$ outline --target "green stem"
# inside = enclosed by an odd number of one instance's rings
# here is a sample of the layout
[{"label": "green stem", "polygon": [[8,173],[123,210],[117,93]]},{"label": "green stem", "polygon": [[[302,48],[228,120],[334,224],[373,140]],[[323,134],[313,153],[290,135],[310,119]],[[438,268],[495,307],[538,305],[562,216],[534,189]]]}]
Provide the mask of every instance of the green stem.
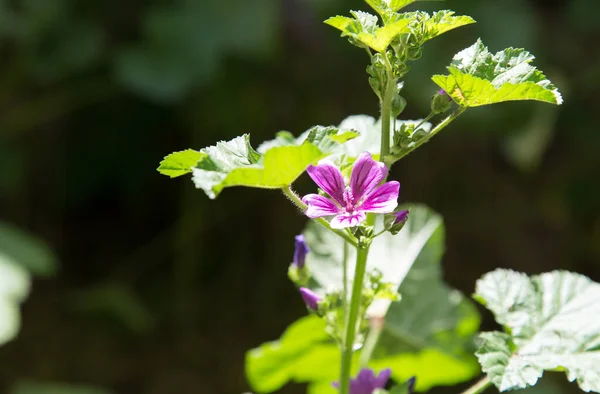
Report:
[{"label": "green stem", "polygon": [[492,383],[491,382],[487,376],[485,376],[485,377],[481,379],[472,386],[463,392],[462,394],[479,394],[486,390]]},{"label": "green stem", "polygon": [[390,147],[390,127],[392,103],[394,89],[396,89],[394,78],[390,69],[387,74],[387,84],[385,90],[383,99],[381,103],[381,123],[382,121],[381,135],[380,161],[384,163],[385,157],[389,155]]},{"label": "green stem", "polygon": [[346,324],[346,328],[344,348],[342,354],[342,361],[340,379],[340,394],[349,394],[349,386],[353,352],[354,343],[357,329],[357,324],[360,318],[359,313],[361,309],[361,302],[364,279],[369,248],[370,247],[362,245],[357,247],[357,252],[355,273],[353,283],[349,315]]},{"label": "green stem", "polygon": [[468,108],[461,106],[455,111],[450,115],[440,122],[427,136],[427,137],[417,143],[405,151],[399,156],[394,156],[394,162],[399,160],[430,140],[434,136],[454,120]]},{"label": "green stem", "polygon": [[[342,263],[343,269],[343,316],[345,324],[346,324],[348,317],[349,313],[348,308],[348,298],[347,300],[348,292],[348,286],[347,281],[348,283],[347,261],[349,252],[349,246],[347,242],[344,242],[343,249],[343,259]],[[344,336],[343,341],[345,345],[345,338]]]},{"label": "green stem", "polygon": [[417,130],[426,122],[430,120],[435,114],[432,111],[430,114],[417,125],[414,130],[416,131]]},{"label": "green stem", "polygon": [[[343,238],[345,241],[354,246],[358,245],[356,238],[355,238],[344,231],[332,228],[329,222],[322,218],[316,218],[312,220],[314,220],[329,230]],[[286,196],[302,211],[306,211],[307,207],[291,188],[292,187],[288,186],[281,189]]]}]

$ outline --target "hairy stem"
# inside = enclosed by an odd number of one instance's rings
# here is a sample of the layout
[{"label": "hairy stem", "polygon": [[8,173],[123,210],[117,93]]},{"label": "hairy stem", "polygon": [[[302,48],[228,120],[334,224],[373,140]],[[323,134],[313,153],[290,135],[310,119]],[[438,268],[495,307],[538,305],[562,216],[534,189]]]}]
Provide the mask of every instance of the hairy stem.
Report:
[{"label": "hairy stem", "polygon": [[[358,245],[356,238],[355,238],[344,231],[332,228],[329,222],[322,218],[314,218],[315,221],[342,238],[351,245],[356,246]],[[286,196],[302,211],[306,211],[307,206],[302,201],[291,188],[292,187],[288,186],[281,189]]]},{"label": "hairy stem", "polygon": [[486,390],[492,383],[491,382],[487,376],[484,377],[478,381],[472,386],[463,392],[461,393],[464,394],[479,394]]},{"label": "hairy stem", "polygon": [[359,313],[361,309],[361,302],[364,279],[369,248],[370,247],[362,245],[357,247],[356,268],[353,283],[349,314],[346,324],[344,348],[342,352],[342,361],[340,379],[340,394],[349,394],[350,375],[354,348],[354,344],[358,323],[361,317]]},{"label": "hairy stem", "polygon": [[393,95],[395,87],[395,80],[390,69],[387,74],[387,81],[383,99],[381,103],[381,138],[380,161],[384,162],[386,156],[388,156],[390,151],[390,136],[391,132],[390,127],[392,103]]}]

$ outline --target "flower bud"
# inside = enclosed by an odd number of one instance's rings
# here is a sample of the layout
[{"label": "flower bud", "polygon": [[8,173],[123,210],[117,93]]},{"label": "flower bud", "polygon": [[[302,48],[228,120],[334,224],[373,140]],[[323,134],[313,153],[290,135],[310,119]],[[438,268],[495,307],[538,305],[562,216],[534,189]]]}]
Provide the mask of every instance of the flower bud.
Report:
[{"label": "flower bud", "polygon": [[398,233],[404,226],[408,218],[409,210],[402,210],[384,215],[384,227],[394,235]]},{"label": "flower bud", "polygon": [[314,292],[308,288],[302,286],[299,290],[303,299],[305,303],[308,308],[314,311],[318,311],[318,305],[322,300],[322,298]]},{"label": "flower bud", "polygon": [[452,98],[442,89],[435,93],[432,98],[431,105],[431,111],[435,114],[439,114],[447,111],[451,108]]},{"label": "flower bud", "polygon": [[295,236],[295,246],[293,258],[293,264],[296,268],[301,269],[305,266],[305,262],[306,256],[310,251],[310,249],[306,243],[304,235],[300,233],[300,235]]}]

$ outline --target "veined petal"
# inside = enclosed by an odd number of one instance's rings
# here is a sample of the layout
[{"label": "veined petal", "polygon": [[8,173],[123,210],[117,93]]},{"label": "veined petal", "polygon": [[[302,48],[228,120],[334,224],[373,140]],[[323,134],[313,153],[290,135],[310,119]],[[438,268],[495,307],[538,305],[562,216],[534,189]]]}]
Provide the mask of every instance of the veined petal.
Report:
[{"label": "veined petal", "polygon": [[359,156],[356,161],[353,168],[350,183],[351,191],[355,202],[357,202],[364,196],[371,192],[387,175],[387,168],[384,163],[378,162],[372,159],[371,155],[367,152],[363,152]]},{"label": "veined petal", "polygon": [[341,208],[336,205],[332,200],[326,197],[316,194],[309,194],[304,196],[302,200],[308,206],[305,213],[308,217],[313,218],[317,218],[321,217],[326,216],[336,215],[342,212]]},{"label": "veined petal", "polygon": [[345,189],[345,185],[343,177],[339,169],[330,163],[324,162],[316,166],[309,166],[307,169],[308,174],[317,185],[337,202],[341,205],[345,205],[343,194]]},{"label": "veined petal", "polygon": [[354,227],[366,220],[366,214],[361,211],[356,211],[352,213],[343,213],[338,215],[333,218],[330,222],[331,227],[335,229],[339,229],[349,227]]},{"label": "veined petal", "polygon": [[397,201],[400,185],[398,181],[390,181],[378,187],[365,197],[365,199],[357,209],[367,212],[380,213],[388,213],[393,211],[398,205]]}]

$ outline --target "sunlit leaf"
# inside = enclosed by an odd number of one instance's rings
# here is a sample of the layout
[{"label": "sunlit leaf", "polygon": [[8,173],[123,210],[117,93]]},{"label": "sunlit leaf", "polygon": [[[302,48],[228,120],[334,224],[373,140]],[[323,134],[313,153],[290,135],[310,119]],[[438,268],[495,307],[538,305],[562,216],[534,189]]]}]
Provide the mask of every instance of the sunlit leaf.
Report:
[{"label": "sunlit leaf", "polygon": [[242,186],[271,189],[281,188],[289,185],[304,172],[307,167],[328,155],[335,146],[357,136],[355,131],[343,131],[333,127],[316,126],[308,130],[301,143],[293,138],[289,133],[280,133],[276,139],[261,146],[264,154],[255,151],[250,145],[249,136],[245,135],[226,142],[220,142],[216,145],[200,150],[202,155],[192,170],[192,178],[197,188],[203,189],[210,198],[215,198],[225,187]]},{"label": "sunlit leaf", "polygon": [[481,334],[482,343],[477,355],[484,371],[500,391],[512,390],[534,385],[542,375],[544,370],[554,370],[565,371],[570,382],[576,380],[580,388],[587,392],[600,392],[600,318],[600,285],[581,275],[562,271],[556,271],[532,277],[513,271],[499,269],[486,275],[477,282],[475,298],[493,312],[498,323],[504,326],[506,332],[489,332]]},{"label": "sunlit leaf", "polygon": [[157,169],[161,174],[166,175],[172,178],[191,173],[193,168],[205,154],[191,149],[188,149],[183,151],[171,153],[162,160],[158,169]]},{"label": "sunlit leaf", "polygon": [[410,21],[406,19],[396,21],[380,28],[372,22],[377,20],[375,16],[371,15],[374,19],[367,17],[369,14],[362,12],[358,13],[354,12],[356,19],[340,16],[336,16],[328,19],[324,22],[342,31],[342,36],[347,36],[373,49],[378,52],[384,52],[394,38],[400,34],[410,32],[408,26]]},{"label": "sunlit leaf", "polygon": [[456,54],[451,64],[448,68],[450,75],[436,75],[432,77],[433,81],[443,89],[461,106],[473,107],[515,100],[536,100],[556,104],[562,104],[562,98],[559,92],[543,73],[530,64],[534,57],[528,52],[522,49],[509,48],[499,52],[494,55],[490,53],[479,39],[474,45]]},{"label": "sunlit leaf", "polygon": [[247,352],[246,357],[246,375],[253,390],[258,393],[270,393],[277,390],[290,381],[302,382],[309,381],[333,381],[338,372],[340,360],[339,348],[329,341],[329,337],[325,331],[325,322],[316,316],[312,315],[300,319],[288,327],[280,340],[264,344]]}]

